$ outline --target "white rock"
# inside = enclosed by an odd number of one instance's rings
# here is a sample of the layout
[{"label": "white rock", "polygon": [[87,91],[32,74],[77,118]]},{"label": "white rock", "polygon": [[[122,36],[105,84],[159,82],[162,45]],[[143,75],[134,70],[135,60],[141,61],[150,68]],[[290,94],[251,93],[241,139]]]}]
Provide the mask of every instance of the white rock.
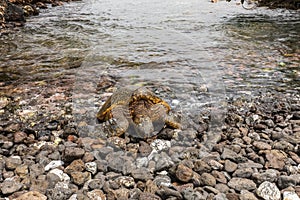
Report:
[{"label": "white rock", "polygon": [[283,194],[283,200],[300,200],[299,196],[294,192],[292,191],[284,191]]},{"label": "white rock", "polygon": [[258,196],[262,197],[265,200],[280,200],[281,198],[280,192],[278,188],[275,184],[268,181],[264,181],[266,182],[261,183],[256,192]]},{"label": "white rock", "polygon": [[86,164],[85,162],[85,167],[87,171],[91,172],[92,174],[96,174],[97,172],[97,166],[96,162],[87,162]]},{"label": "white rock", "polygon": [[77,194],[73,194],[68,200],[77,200]]},{"label": "white rock", "polygon": [[136,159],[136,164],[137,168],[145,167],[148,166],[149,160],[147,157],[140,157]]},{"label": "white rock", "polygon": [[176,99],[172,100],[172,103],[170,104],[177,105],[175,106],[179,105],[180,101]]},{"label": "white rock", "polygon": [[171,146],[171,142],[166,140],[157,139],[153,141],[150,145],[152,148],[158,151],[169,149]]},{"label": "white rock", "polygon": [[49,171],[50,170],[58,167],[63,165],[65,163],[63,161],[59,160],[55,160],[51,161],[48,165],[45,166],[45,171]]},{"label": "white rock", "polygon": [[55,188],[58,188],[69,189],[69,187],[68,183],[64,182],[59,182],[55,184]]},{"label": "white rock", "polygon": [[56,175],[60,178],[60,181],[64,182],[68,182],[70,181],[70,177],[65,173],[61,170],[59,169],[53,169],[48,173],[52,173]]},{"label": "white rock", "polygon": [[259,115],[256,115],[256,114],[252,116],[254,121],[257,121],[259,119]]}]

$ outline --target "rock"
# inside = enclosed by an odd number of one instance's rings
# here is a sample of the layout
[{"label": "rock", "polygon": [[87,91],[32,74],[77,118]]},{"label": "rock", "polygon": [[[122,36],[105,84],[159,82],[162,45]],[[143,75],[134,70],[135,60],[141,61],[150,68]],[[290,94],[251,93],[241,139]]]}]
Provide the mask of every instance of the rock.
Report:
[{"label": "rock", "polygon": [[283,200],[300,200],[299,196],[294,192],[292,191],[284,191],[283,194]]},{"label": "rock", "polygon": [[214,196],[213,200],[227,200],[226,194],[222,193],[218,193],[218,194]]},{"label": "rock", "polygon": [[46,196],[42,194],[37,191],[31,191],[27,192],[21,195],[17,198],[14,200],[47,200],[47,197]]},{"label": "rock", "polygon": [[227,193],[226,196],[228,200],[240,200],[239,195],[235,193]]},{"label": "rock", "polygon": [[84,149],[75,147],[67,147],[64,152],[64,156],[63,156],[65,161],[68,162],[70,162],[74,160],[82,158],[82,157],[85,153]]},{"label": "rock", "polygon": [[21,178],[23,179],[27,176],[28,176],[29,169],[28,171],[28,166],[24,164],[17,166],[17,168],[15,170],[16,174]]},{"label": "rock", "polygon": [[97,171],[100,172],[107,172],[108,168],[108,164],[107,161],[103,160],[97,160],[95,161],[97,165]]},{"label": "rock", "polygon": [[202,183],[201,182],[201,176],[197,173],[195,172],[193,173],[192,182],[195,187],[199,187]]},{"label": "rock", "polygon": [[194,163],[194,171],[199,173],[200,174],[201,174],[205,172],[210,172],[212,170],[210,165],[206,162],[202,160],[196,160]]},{"label": "rock", "polygon": [[157,195],[158,195],[163,199],[167,199],[173,197],[177,199],[182,199],[182,196],[180,192],[164,186],[163,186],[158,190],[156,191]]},{"label": "rock", "polygon": [[87,171],[92,173],[93,175],[97,173],[97,166],[96,162],[88,162],[86,163],[85,164],[85,168]]},{"label": "rock", "polygon": [[151,141],[150,147],[151,145],[152,149],[157,150],[155,151],[159,152],[163,150],[168,150],[171,146],[171,142],[167,140],[157,139],[155,139],[152,143]]},{"label": "rock", "polygon": [[300,186],[296,186],[295,189],[296,194],[300,197]]},{"label": "rock", "polygon": [[216,180],[214,176],[208,173],[203,173],[202,175],[201,173],[201,177],[200,181],[202,185],[205,185],[214,187],[216,184]]},{"label": "rock", "polygon": [[69,199],[74,191],[71,190],[71,188],[69,188],[68,184],[64,182],[60,182],[56,183],[54,188],[48,189],[46,194],[48,198],[48,199],[52,200],[53,199],[58,200],[62,200]]},{"label": "rock", "polygon": [[14,134],[14,143],[21,143],[27,138],[27,134],[25,132],[19,131],[15,133]]},{"label": "rock", "polygon": [[116,178],[115,181],[118,185],[124,187],[128,188],[132,188],[135,184],[135,182],[134,178],[133,178],[129,176],[123,176]]},{"label": "rock", "polygon": [[[39,191],[39,192],[44,194],[48,188],[50,184],[49,183],[47,177],[48,179],[48,177],[44,175],[40,175],[38,178],[34,178],[30,179],[30,183],[27,184],[30,184],[30,190],[33,191]],[[50,183],[54,185],[57,181],[53,182]]]},{"label": "rock", "polygon": [[102,189],[102,188],[104,184],[104,177],[102,178],[91,179],[88,184],[88,187],[92,189]]},{"label": "rock", "polygon": [[158,196],[147,192],[144,192],[140,194],[139,197],[140,200],[160,200],[162,199]]},{"label": "rock", "polygon": [[139,180],[144,181],[151,180],[153,179],[153,175],[148,168],[142,168],[144,167],[133,170],[131,174],[132,174],[132,176],[135,180]]},{"label": "rock", "polygon": [[283,151],[277,150],[266,150],[262,152],[264,153],[267,160],[267,161],[265,165],[266,168],[272,168],[282,170],[284,167],[287,159],[287,155]]},{"label": "rock", "polygon": [[218,183],[217,185],[216,183],[215,190],[216,188],[219,192],[224,193],[226,194],[227,192],[228,194],[229,188],[226,184]]},{"label": "rock", "polygon": [[290,143],[286,141],[282,140],[283,141],[278,141],[273,143],[272,148],[275,149],[285,151],[285,152],[292,151],[294,150],[294,146]]},{"label": "rock", "polygon": [[5,173],[4,171],[2,175],[4,179],[11,178],[13,178],[15,174],[14,173],[13,171],[5,171]]},{"label": "rock", "polygon": [[194,187],[193,183],[185,183],[187,184],[183,184],[175,185],[176,184],[173,185],[176,190],[182,193],[183,193],[184,190],[189,189],[193,189]]},{"label": "rock", "polygon": [[234,178],[236,177],[232,178],[228,183],[228,186],[236,190],[237,191],[246,190],[250,191],[256,189],[256,185],[252,180],[244,178]]},{"label": "rock", "polygon": [[259,172],[261,173],[256,172],[252,174],[252,178],[259,184],[260,184],[265,181],[273,182],[277,182],[278,177],[280,173],[278,173],[280,172],[274,169],[268,169],[264,172]]},{"label": "rock", "polygon": [[126,148],[126,140],[123,138],[118,137],[114,136],[115,137],[110,137],[107,139],[108,145],[113,147],[114,149],[118,150],[122,149],[120,150],[125,150]]},{"label": "rock", "polygon": [[216,181],[222,183],[226,184],[227,182],[226,176],[225,176],[224,172],[220,172],[220,171],[215,170],[213,171],[212,171],[211,175],[213,175],[215,177]]},{"label": "rock", "polygon": [[155,155],[153,159],[155,162],[155,170],[157,171],[161,171],[165,169],[169,168],[174,165],[174,163],[170,156],[167,153],[163,152],[160,153]]},{"label": "rock", "polygon": [[89,199],[96,200],[105,200],[106,198],[106,197],[102,190],[96,189],[95,190],[88,192],[87,191],[87,196]]},{"label": "rock", "polygon": [[24,184],[22,184],[15,178],[8,178],[4,180],[0,185],[1,186],[0,189],[3,195],[4,194],[11,194],[21,189],[23,185]]},{"label": "rock", "polygon": [[70,175],[71,173],[76,172],[81,172],[85,169],[85,165],[83,161],[79,159],[77,160],[72,161],[72,163],[65,168],[64,172]]},{"label": "rock", "polygon": [[171,179],[167,174],[163,175],[165,174],[158,175],[160,174],[156,175],[153,181],[154,184],[159,187],[162,186],[170,187],[172,185],[171,183]]},{"label": "rock", "polygon": [[83,163],[84,161],[85,163],[94,161],[94,157],[93,153],[89,152],[86,152],[83,157],[82,159]]},{"label": "rock", "polygon": [[143,141],[140,141],[139,150],[140,155],[144,157],[148,156],[151,152],[152,150],[151,146],[147,143]]},{"label": "rock", "polygon": [[123,153],[122,151],[117,151],[119,152],[114,152],[109,154],[106,156],[106,160],[108,165],[108,170],[110,170],[116,172],[124,174],[122,175],[127,175],[131,173],[132,173],[133,170],[135,170],[135,166],[133,165],[134,161],[133,157],[128,156]]},{"label": "rock", "polygon": [[257,199],[254,194],[246,190],[242,190],[240,195],[239,196],[240,200],[257,200]]},{"label": "rock", "polygon": [[237,177],[245,178],[249,178],[251,177],[253,173],[253,169],[251,168],[239,168],[241,169],[237,169],[232,175],[232,176]]},{"label": "rock", "polygon": [[300,164],[300,158],[296,153],[289,151],[291,152],[288,152],[292,159],[298,164]]},{"label": "rock", "polygon": [[8,158],[5,161],[5,163],[6,169],[11,170],[17,169],[15,168],[22,164],[22,160],[20,156],[12,156]]},{"label": "rock", "polygon": [[130,194],[129,190],[125,188],[122,188],[118,189],[113,192],[116,199],[119,200],[117,199],[123,200],[124,198],[124,200],[129,198],[129,194]]},{"label": "rock", "polygon": [[20,124],[16,123],[11,123],[13,124],[10,124],[6,127],[5,127],[4,131],[7,132],[11,132],[12,133],[20,130]]},{"label": "rock", "polygon": [[263,122],[270,128],[274,127],[275,125],[274,121],[270,119],[268,119]]},{"label": "rock", "polygon": [[12,146],[13,148],[14,143],[10,141],[4,141],[2,147],[2,149],[6,149],[9,150]]},{"label": "rock", "polygon": [[49,158],[52,160],[61,160],[61,156],[60,152],[56,150],[57,151],[55,151],[52,153],[48,155],[48,159]]},{"label": "rock", "polygon": [[258,141],[254,141],[252,144],[256,149],[261,150],[271,150],[272,149],[271,145],[267,144],[268,143]]},{"label": "rock", "polygon": [[240,163],[238,162],[243,162],[247,159],[243,157],[232,150],[228,148],[224,148],[224,149],[221,155],[221,158],[224,160],[228,159],[234,162]]},{"label": "rock", "polygon": [[70,181],[70,177],[65,173],[61,170],[59,169],[53,169],[47,174],[50,175],[48,174],[53,174],[57,176],[59,179],[59,181],[64,182],[68,182]]},{"label": "rock", "polygon": [[244,168],[251,168],[262,169],[263,167],[263,165],[259,163],[254,162],[250,160],[244,163],[238,163],[238,167],[239,169]]},{"label": "rock", "polygon": [[214,187],[209,186],[205,186],[202,188],[210,194],[214,194],[215,195],[219,193],[221,193]]},{"label": "rock", "polygon": [[211,159],[213,160],[209,160],[208,163],[211,167],[213,169],[218,170],[222,170],[224,166],[220,163],[218,161]]},{"label": "rock", "polygon": [[276,185],[273,183],[266,181],[259,185],[259,187],[256,192],[258,196],[262,197],[265,200],[280,200],[281,196],[280,192]]},{"label": "rock", "polygon": [[224,167],[225,171],[230,172],[228,173],[234,172],[237,168],[238,165],[235,163],[229,160],[225,160]]},{"label": "rock", "polygon": [[286,188],[290,186],[295,186],[299,184],[300,182],[300,174],[293,174],[295,175],[285,176],[283,175],[278,178],[278,186],[281,190],[282,189]]},{"label": "rock", "polygon": [[144,185],[142,182],[138,182],[137,184],[138,188],[139,188],[145,192],[153,194],[155,194],[158,189],[159,189],[157,185],[152,180],[148,180]]},{"label": "rock", "polygon": [[193,170],[181,164],[180,163],[177,167],[176,172],[176,178],[181,181],[184,182],[188,182],[192,179],[194,171],[193,173]]},{"label": "rock", "polygon": [[86,182],[91,179],[91,174],[88,172],[73,172],[71,173],[70,174],[71,178],[72,177],[73,184],[74,183],[79,186],[81,186]]},{"label": "rock", "polygon": [[62,166],[64,163],[63,161],[59,160],[55,160],[51,161],[48,165],[45,166],[45,171],[48,171],[55,168]]},{"label": "rock", "polygon": [[29,168],[30,172],[30,176],[33,178],[35,178],[44,173],[45,171],[43,166],[37,163],[36,164],[30,165]]},{"label": "rock", "polygon": [[206,200],[207,198],[205,197],[208,197],[204,194],[199,193],[201,192],[195,191],[191,188],[188,188],[186,189],[182,192],[182,194],[184,198],[184,199],[193,200]]},{"label": "rock", "polygon": [[103,147],[102,147],[96,151],[92,152],[94,153],[94,157],[98,160],[102,160],[105,159],[106,156],[114,151],[115,150],[111,147],[105,147],[107,146]]}]

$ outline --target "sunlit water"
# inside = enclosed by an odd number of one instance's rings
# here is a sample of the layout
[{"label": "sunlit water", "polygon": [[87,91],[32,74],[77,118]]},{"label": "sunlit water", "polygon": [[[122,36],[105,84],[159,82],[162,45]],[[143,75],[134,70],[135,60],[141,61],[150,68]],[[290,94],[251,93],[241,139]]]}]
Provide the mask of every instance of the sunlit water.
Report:
[{"label": "sunlit water", "polygon": [[[189,115],[200,112],[202,107],[210,104],[215,110],[211,120],[218,120],[217,116],[225,113],[226,97],[240,93],[253,95],[257,92],[262,92],[267,90],[286,91],[299,91],[300,84],[299,47],[300,16],[298,11],[270,10],[263,8],[247,11],[234,3],[221,2],[214,4],[207,1],[191,0],[182,2],[178,0],[170,1],[134,1],[130,0],[118,1],[105,1],[85,0],[78,2],[67,3],[63,6],[45,10],[38,16],[29,18],[25,26],[15,33],[1,36],[0,49],[0,59],[1,81],[16,84],[26,81],[44,80],[50,77],[59,77],[64,74],[71,74],[75,76],[74,93],[74,111],[85,109],[92,117],[104,99],[97,89],[97,85],[102,75],[111,75],[117,79],[116,87],[131,86],[149,86],[160,96],[170,103],[172,107]],[[94,119],[87,123],[95,124]]]}]

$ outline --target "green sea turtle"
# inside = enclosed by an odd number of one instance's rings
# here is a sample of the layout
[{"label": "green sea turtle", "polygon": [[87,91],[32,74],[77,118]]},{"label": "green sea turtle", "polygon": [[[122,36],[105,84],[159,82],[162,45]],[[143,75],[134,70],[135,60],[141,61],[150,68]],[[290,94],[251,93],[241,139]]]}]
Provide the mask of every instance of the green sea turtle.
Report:
[{"label": "green sea turtle", "polygon": [[131,135],[137,137],[141,138],[145,138],[153,136],[157,134],[163,127],[168,126],[175,129],[181,128],[179,117],[175,115],[171,112],[171,108],[167,102],[158,97],[151,91],[145,87],[141,87],[136,89],[126,88],[122,88],[113,93],[101,108],[97,114],[97,117],[100,122],[105,122],[105,129],[109,136],[120,136],[127,132]]}]

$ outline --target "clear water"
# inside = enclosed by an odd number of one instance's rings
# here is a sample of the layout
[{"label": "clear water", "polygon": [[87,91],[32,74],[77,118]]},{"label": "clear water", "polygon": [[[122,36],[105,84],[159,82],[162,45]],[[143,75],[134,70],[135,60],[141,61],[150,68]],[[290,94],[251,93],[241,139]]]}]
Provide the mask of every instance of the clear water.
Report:
[{"label": "clear water", "polygon": [[[2,85],[7,84],[22,84],[29,81],[57,79],[66,74],[72,75],[74,79],[74,112],[84,109],[92,116],[105,99],[102,92],[97,91],[97,84],[103,75],[111,75],[117,78],[116,87],[129,86],[150,86],[176,109],[182,111],[188,115],[201,112],[203,106],[211,105],[212,121],[218,121],[218,117],[226,112],[226,97],[240,93],[253,95],[257,92],[272,90],[284,92],[299,91],[300,87],[299,49],[300,43],[300,18],[299,11],[272,10],[261,8],[249,11],[233,3],[221,2],[213,4],[208,1],[191,0],[183,2],[178,0],[154,1],[113,0],[109,1],[84,0],[79,2],[66,3],[62,6],[43,10],[39,16],[29,18],[25,26],[15,33],[0,36],[0,68]],[[89,123],[93,126],[96,123],[92,117]]]}]

